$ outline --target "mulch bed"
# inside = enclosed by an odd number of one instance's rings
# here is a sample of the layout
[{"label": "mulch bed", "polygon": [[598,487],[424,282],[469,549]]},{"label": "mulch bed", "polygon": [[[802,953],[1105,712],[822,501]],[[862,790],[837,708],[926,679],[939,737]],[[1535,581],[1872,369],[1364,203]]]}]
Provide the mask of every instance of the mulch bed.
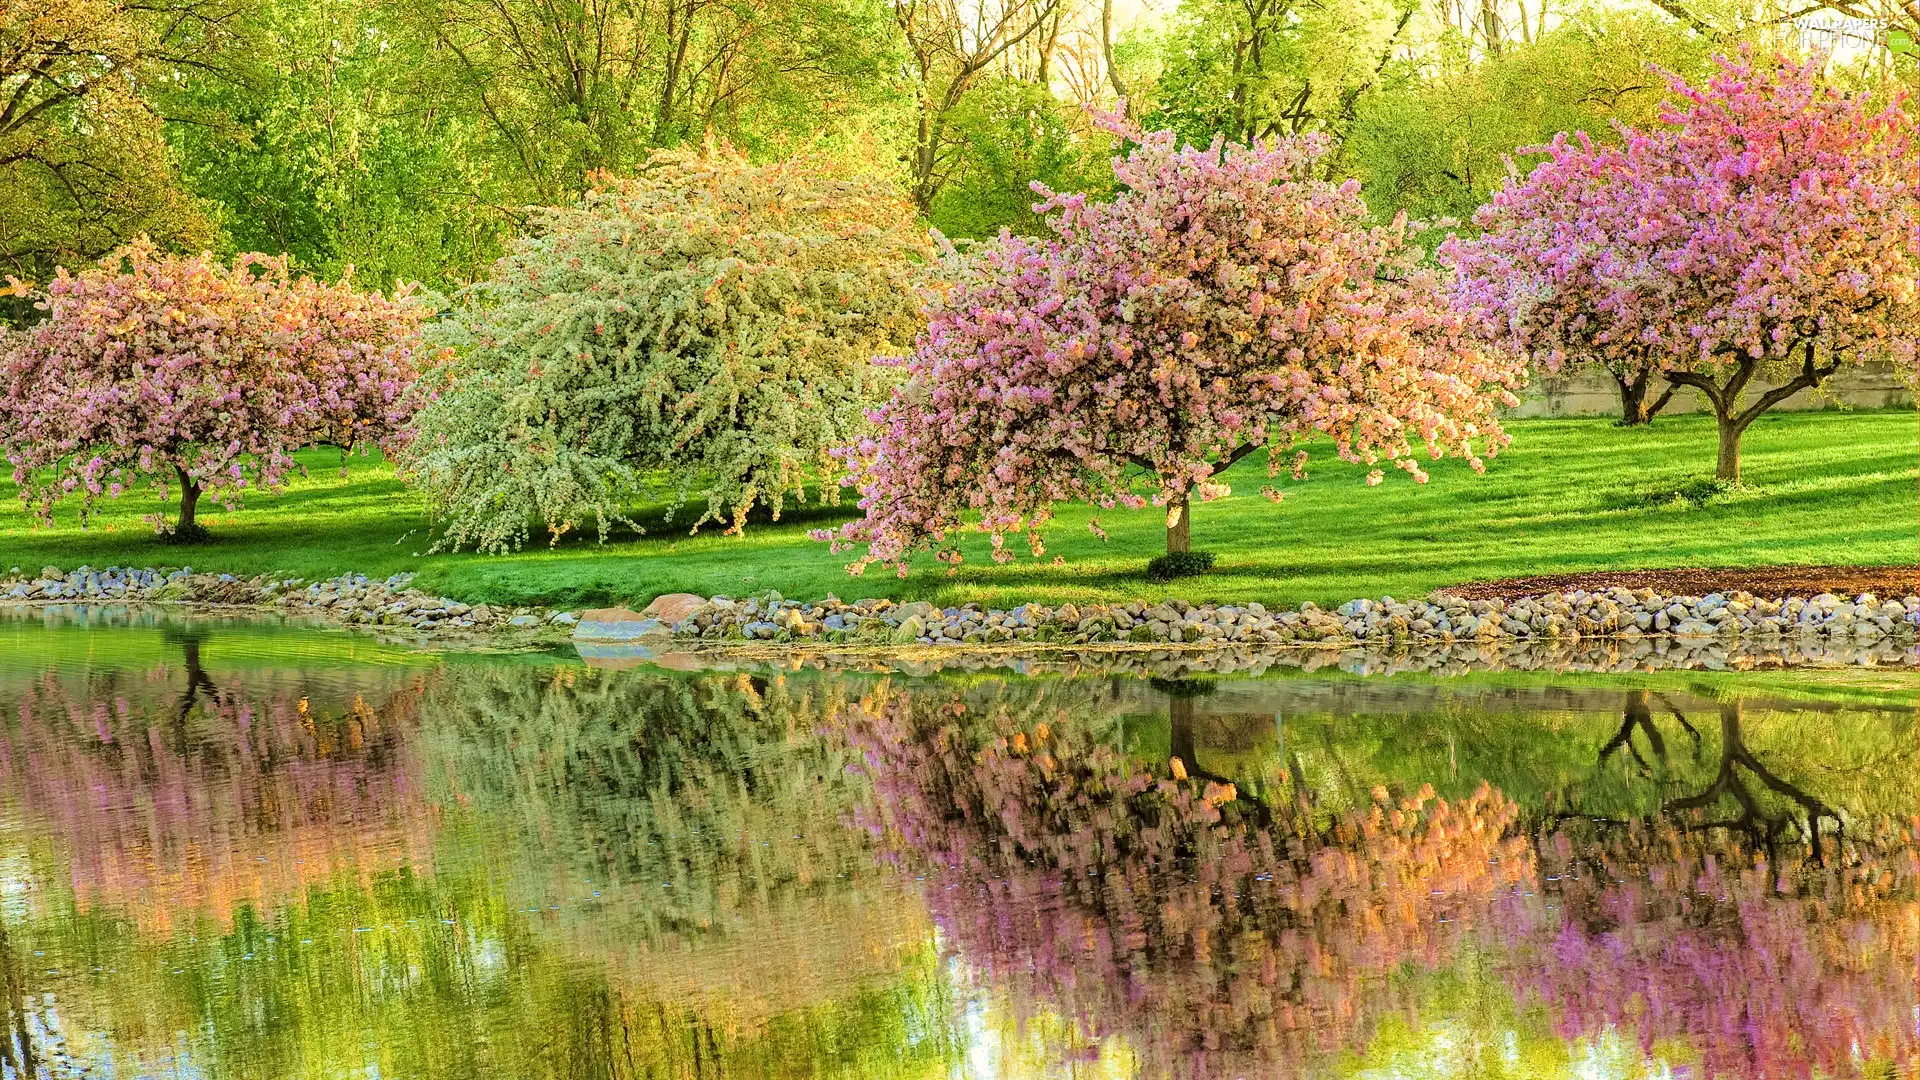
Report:
[{"label": "mulch bed", "polygon": [[1648,588],[1667,596],[1702,596],[1710,593],[1742,591],[1764,598],[1809,597],[1825,592],[1852,597],[1865,592],[1888,598],[1920,594],[1920,565],[1894,566],[1778,566],[1735,568],[1687,568],[1600,572],[1515,578],[1465,584],[1438,590],[1436,594],[1471,599],[1508,599],[1577,589],[1592,592],[1618,587],[1636,590]]}]

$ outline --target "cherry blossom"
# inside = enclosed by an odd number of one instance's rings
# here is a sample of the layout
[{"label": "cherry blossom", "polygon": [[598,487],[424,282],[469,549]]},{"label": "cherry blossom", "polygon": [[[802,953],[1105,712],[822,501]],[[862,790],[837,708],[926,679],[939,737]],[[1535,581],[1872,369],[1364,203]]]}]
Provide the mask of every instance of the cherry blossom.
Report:
[{"label": "cherry blossom", "polygon": [[[1567,363],[1593,364],[1628,379],[1659,371],[1673,384],[1699,390],[1719,422],[1718,477],[1739,480],[1739,437],[1755,418],[1796,392],[1817,387],[1843,364],[1890,356],[1912,359],[1911,327],[1920,283],[1920,213],[1916,213],[1912,126],[1899,101],[1840,91],[1821,79],[1821,59],[1756,58],[1745,52],[1719,61],[1720,73],[1701,88],[1674,77],[1665,127],[1647,131],[1622,128],[1617,147],[1563,135],[1538,150],[1548,157],[1523,180],[1507,184],[1476,217],[1482,236],[1450,239],[1440,254],[1457,271],[1456,302],[1501,341],[1551,370]],[[1772,384],[1749,403],[1758,376]]]},{"label": "cherry blossom", "polygon": [[1438,277],[1408,242],[1406,222],[1372,226],[1356,181],[1332,183],[1315,178],[1327,145],[1317,137],[1193,148],[1166,131],[1144,134],[1113,167],[1122,192],[1106,203],[1036,187],[1053,237],[1040,242],[1005,233],[960,266],[949,290],[933,298],[930,324],[904,365],[907,382],[872,418],[878,433],[843,451],[866,516],[831,535],[837,545],[867,545],[855,569],[876,561],[903,573],[913,552],[931,547],[946,561],[957,560],[952,535],[978,522],[1004,561],[1006,536],[1026,531],[1036,556],[1044,550],[1038,531],[1060,500],[1086,500],[1104,508],[1166,507],[1170,551],[1187,548],[1187,505],[1229,493],[1218,473],[1256,450],[1268,449],[1270,477],[1301,444],[1325,437],[1343,459],[1372,465],[1390,462],[1424,481],[1418,456],[1461,455],[1475,466],[1506,443],[1494,413],[1519,384],[1520,372],[1507,355],[1480,349],[1464,332],[1469,322],[1445,303]]},{"label": "cherry blossom", "polygon": [[205,492],[231,508],[246,488],[274,488],[295,465],[292,452],[313,445],[394,445],[403,437],[419,358],[419,326],[432,312],[400,292],[391,298],[294,275],[286,259],[245,253],[226,265],[208,256],[163,255],[144,239],[77,273],[60,270],[39,306],[46,320],[0,344],[0,442],[24,501],[47,521],[59,499],[78,494],[85,522],[98,496],[116,497],[142,481],[166,496],[175,482],[182,493],[174,531],[194,532],[197,500]]}]

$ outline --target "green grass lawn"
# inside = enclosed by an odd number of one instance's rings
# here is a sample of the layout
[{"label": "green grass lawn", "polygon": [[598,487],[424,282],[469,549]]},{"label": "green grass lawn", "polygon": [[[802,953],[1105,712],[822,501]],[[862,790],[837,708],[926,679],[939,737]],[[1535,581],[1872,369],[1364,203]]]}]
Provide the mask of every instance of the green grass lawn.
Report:
[{"label": "green grass lawn", "polygon": [[1514,445],[1478,477],[1458,462],[1437,463],[1424,487],[1394,469],[1376,489],[1363,486],[1363,469],[1334,462],[1325,446],[1306,483],[1283,479],[1285,502],[1275,505],[1259,495],[1264,466],[1251,459],[1229,473],[1235,495],[1195,508],[1193,543],[1220,556],[1215,573],[1162,586],[1144,579],[1144,563],[1164,545],[1163,517],[1155,511],[1105,513],[1106,543],[1087,532],[1085,508],[1064,507],[1049,533],[1048,557],[993,565],[984,537],[968,536],[957,576],[923,555],[908,580],[876,568],[860,579],[805,530],[846,520],[851,507],[811,509],[731,538],[710,527],[694,537],[643,512],[649,532],[600,544],[580,537],[503,556],[425,554],[433,538],[420,501],[379,462],[356,458],[343,479],[334,454],[305,454],[312,475],[232,513],[203,504],[201,519],[216,539],[194,548],[160,545],[139,519],[156,508],[145,495],[107,504],[88,530],[78,528],[66,507],[52,528],[36,528],[8,488],[0,505],[0,566],[177,565],[249,575],[276,570],[311,578],[352,570],[380,576],[413,570],[421,587],[474,602],[577,605],[646,599],[669,590],[740,595],[772,588],[792,597],[877,595],[997,604],[1182,596],[1190,599],[1330,603],[1358,596],[1417,596],[1442,585],[1500,577],[1606,569],[1794,563],[1912,563],[1920,556],[1916,495],[1920,442],[1913,410],[1773,414],[1759,419],[1744,439],[1744,489],[1697,504],[1648,500],[1712,474],[1715,432],[1703,416],[1661,418],[1652,429],[1622,430],[1601,419],[1514,421]]}]

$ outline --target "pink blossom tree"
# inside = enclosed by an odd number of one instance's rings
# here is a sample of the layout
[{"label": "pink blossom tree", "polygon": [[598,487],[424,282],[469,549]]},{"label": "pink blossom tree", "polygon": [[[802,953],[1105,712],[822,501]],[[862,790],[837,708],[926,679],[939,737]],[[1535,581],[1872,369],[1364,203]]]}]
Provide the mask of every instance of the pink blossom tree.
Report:
[{"label": "pink blossom tree", "polygon": [[209,257],[164,256],[143,240],[78,273],[59,272],[39,306],[48,317],[28,332],[10,337],[0,358],[0,443],[24,501],[46,521],[59,500],[78,493],[83,500],[83,523],[100,495],[115,497],[142,479],[166,498],[174,482],[179,488],[178,516],[170,528],[156,515],[155,528],[184,538],[203,534],[195,519],[199,498],[209,493],[231,508],[246,487],[274,487],[294,467],[293,452],[309,446],[391,444],[402,435],[410,404],[406,391],[415,376],[419,325],[431,312],[399,295],[392,298],[294,276],[286,260],[248,253],[225,265]]},{"label": "pink blossom tree", "polygon": [[434,315],[434,306],[406,285],[392,295],[354,287],[351,266],[338,282],[287,274],[281,260],[269,260],[268,292],[276,312],[275,350],[283,361],[284,375],[298,388],[306,427],[295,438],[304,445],[336,447],[344,452],[376,445],[387,450],[411,438],[411,418],[424,396],[415,387],[420,371],[445,353],[422,342],[420,327]]},{"label": "pink blossom tree", "polygon": [[1404,220],[1372,227],[1356,182],[1328,183],[1313,176],[1326,145],[1314,136],[1243,146],[1217,140],[1205,149],[1178,146],[1171,131],[1146,134],[1113,166],[1122,191],[1108,203],[1036,189],[1054,237],[1041,243],[1006,234],[985,246],[933,306],[930,325],[905,361],[906,385],[871,416],[879,432],[846,452],[866,516],[832,535],[837,544],[867,546],[855,570],[876,561],[905,573],[908,556],[924,547],[957,561],[950,537],[977,519],[1003,561],[1007,533],[1027,532],[1035,555],[1053,503],[1078,499],[1106,507],[1165,506],[1169,552],[1189,549],[1189,504],[1227,494],[1218,473],[1262,448],[1273,476],[1283,452],[1322,436],[1349,462],[1394,463],[1424,481],[1415,453],[1463,455],[1476,467],[1506,441],[1494,414],[1521,378],[1512,360],[1476,348],[1407,237]]},{"label": "pink blossom tree", "polygon": [[[1644,384],[1653,372],[1700,393],[1719,422],[1718,477],[1738,481],[1740,436],[1756,418],[1797,392],[1817,387],[1844,364],[1891,355],[1911,357],[1911,328],[1920,281],[1920,215],[1916,214],[1912,123],[1898,103],[1840,91],[1821,79],[1820,60],[1756,59],[1744,51],[1738,59],[1719,58],[1720,73],[1702,88],[1672,79],[1675,101],[1662,116],[1668,127],[1650,131],[1622,129],[1618,148],[1563,136],[1542,149],[1549,157],[1525,178],[1503,188],[1477,216],[1481,237],[1449,239],[1441,256],[1457,270],[1457,302],[1511,346],[1552,369],[1568,359],[1604,366],[1620,381],[1632,412],[1631,380]],[[1749,401],[1757,378],[1771,384]]]}]

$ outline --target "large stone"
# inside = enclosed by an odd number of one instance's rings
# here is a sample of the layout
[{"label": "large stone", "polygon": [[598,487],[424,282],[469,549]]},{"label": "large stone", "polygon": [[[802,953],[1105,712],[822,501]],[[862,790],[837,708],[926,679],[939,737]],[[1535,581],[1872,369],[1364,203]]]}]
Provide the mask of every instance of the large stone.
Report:
[{"label": "large stone", "polygon": [[691,616],[703,607],[708,602],[700,595],[685,593],[674,593],[657,596],[644,610],[643,616],[656,619],[670,627]]},{"label": "large stone", "polygon": [[670,626],[660,619],[622,607],[583,611],[571,637],[577,641],[634,642],[649,638],[663,638],[669,635]]}]

